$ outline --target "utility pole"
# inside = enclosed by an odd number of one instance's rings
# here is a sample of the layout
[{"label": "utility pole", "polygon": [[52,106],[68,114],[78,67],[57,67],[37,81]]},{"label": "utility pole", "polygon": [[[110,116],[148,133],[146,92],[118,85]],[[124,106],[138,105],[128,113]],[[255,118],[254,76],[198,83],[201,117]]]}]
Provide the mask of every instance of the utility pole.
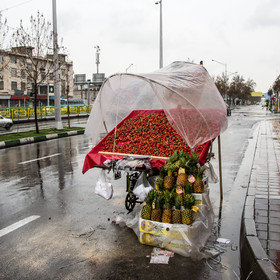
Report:
[{"label": "utility pole", "polygon": [[53,8],[53,48],[54,68],[54,74],[55,72],[54,79],[54,95],[55,115],[55,125],[56,129],[61,130],[63,129],[63,127],[61,119],[61,110],[60,93],[59,72],[58,73],[59,67],[58,58],[58,54],[57,33],[57,26],[56,5],[56,0],[52,0]]},{"label": "utility pole", "polygon": [[155,2],[155,4],[160,4],[160,28],[159,45],[159,68],[162,68],[163,66],[163,33],[162,29],[163,31],[162,24],[162,0]]}]

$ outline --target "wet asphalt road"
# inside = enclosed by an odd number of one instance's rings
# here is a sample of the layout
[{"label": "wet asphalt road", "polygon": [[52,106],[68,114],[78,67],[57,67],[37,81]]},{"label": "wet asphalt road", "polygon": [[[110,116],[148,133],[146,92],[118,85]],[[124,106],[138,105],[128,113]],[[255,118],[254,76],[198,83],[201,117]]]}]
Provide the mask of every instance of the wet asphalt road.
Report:
[{"label": "wet asphalt road", "polygon": [[[259,106],[250,106],[234,109],[230,118],[227,131],[221,135],[224,197],[222,205],[220,205],[219,183],[210,185],[210,196],[215,215],[215,221],[209,242],[213,242],[219,237],[231,239],[231,244],[221,256],[222,265],[203,261],[196,262],[178,255],[171,258],[168,265],[149,264],[152,247],[141,245],[131,229],[120,227],[111,222],[113,217],[120,213],[126,213],[124,205],[125,193],[125,176],[118,180],[113,180],[114,196],[109,202],[94,194],[94,186],[100,171],[99,169],[92,169],[82,176],[81,172],[85,155],[91,148],[90,139],[84,135],[75,136],[0,150],[0,230],[24,219],[36,215],[36,219],[2,236],[0,235],[0,279],[194,279],[238,279],[241,273],[239,269],[239,237],[240,219],[246,188],[233,188],[236,176],[248,145],[248,140],[253,135],[254,127],[262,118],[274,118],[273,114],[264,110]],[[217,140],[212,147],[216,157],[211,162],[218,175]]]}]

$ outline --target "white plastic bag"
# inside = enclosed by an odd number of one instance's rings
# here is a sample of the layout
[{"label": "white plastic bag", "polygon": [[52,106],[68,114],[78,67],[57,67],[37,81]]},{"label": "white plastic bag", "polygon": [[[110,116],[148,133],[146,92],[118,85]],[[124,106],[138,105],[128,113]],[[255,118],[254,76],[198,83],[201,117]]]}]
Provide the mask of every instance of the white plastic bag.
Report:
[{"label": "white plastic bag", "polygon": [[144,201],[146,197],[149,192],[149,191],[153,189],[151,185],[149,183],[146,176],[145,172],[142,172],[136,183],[135,187],[133,191],[134,194],[142,201]]},{"label": "white plastic bag", "polygon": [[206,163],[203,167],[205,170],[204,174],[207,178],[208,176],[208,182],[211,183],[215,183],[219,182],[218,176],[217,176],[211,163],[209,162],[208,161],[208,166],[206,166]]},{"label": "white plastic bag", "polygon": [[106,174],[104,169],[102,169],[101,172],[98,177],[95,188],[95,193],[100,196],[108,200],[112,198],[113,194],[113,188],[110,182],[110,180],[108,176]]}]

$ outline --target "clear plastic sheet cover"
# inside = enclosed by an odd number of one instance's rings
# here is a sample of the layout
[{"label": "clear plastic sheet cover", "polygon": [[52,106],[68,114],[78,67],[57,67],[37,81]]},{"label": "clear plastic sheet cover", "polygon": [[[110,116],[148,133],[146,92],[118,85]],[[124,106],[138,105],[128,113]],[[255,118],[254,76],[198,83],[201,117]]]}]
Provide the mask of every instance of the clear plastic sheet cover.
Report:
[{"label": "clear plastic sheet cover", "polygon": [[113,75],[105,80],[93,105],[87,124],[85,133],[91,136],[94,146],[100,139],[100,137],[110,131],[133,110],[152,110],[163,109],[169,121],[173,127],[183,138],[191,148],[204,143],[220,135],[227,127],[226,106],[218,90],[209,74],[204,67],[196,64],[178,61],[171,64],[154,72],[146,74],[139,74],[121,73]]}]

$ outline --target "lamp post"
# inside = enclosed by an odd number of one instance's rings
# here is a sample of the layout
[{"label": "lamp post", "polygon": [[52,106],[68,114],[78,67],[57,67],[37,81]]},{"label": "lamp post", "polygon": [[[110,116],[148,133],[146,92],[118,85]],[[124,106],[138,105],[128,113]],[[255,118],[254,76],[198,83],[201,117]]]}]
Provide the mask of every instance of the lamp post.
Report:
[{"label": "lamp post", "polygon": [[61,118],[60,90],[59,75],[58,70],[59,66],[58,57],[58,53],[57,32],[57,26],[56,5],[56,0],[52,0],[53,8],[53,44],[54,70],[54,74],[55,72],[54,79],[54,92],[55,100],[54,98],[55,112],[55,125],[56,129],[61,130],[63,129]]},{"label": "lamp post", "polygon": [[216,60],[212,59],[212,61],[218,63],[222,65],[224,65],[225,69],[225,75],[227,78],[227,64],[225,63],[220,62]]},{"label": "lamp post", "polygon": [[132,63],[126,68],[126,72],[127,72],[129,68],[134,64]]},{"label": "lamp post", "polygon": [[89,78],[87,81],[88,86],[87,91],[87,105],[90,106],[90,87],[91,81]]},{"label": "lamp post", "polygon": [[160,4],[160,28],[159,45],[159,68],[162,68],[163,66],[163,40],[162,23],[162,0],[155,2],[155,4]]}]

